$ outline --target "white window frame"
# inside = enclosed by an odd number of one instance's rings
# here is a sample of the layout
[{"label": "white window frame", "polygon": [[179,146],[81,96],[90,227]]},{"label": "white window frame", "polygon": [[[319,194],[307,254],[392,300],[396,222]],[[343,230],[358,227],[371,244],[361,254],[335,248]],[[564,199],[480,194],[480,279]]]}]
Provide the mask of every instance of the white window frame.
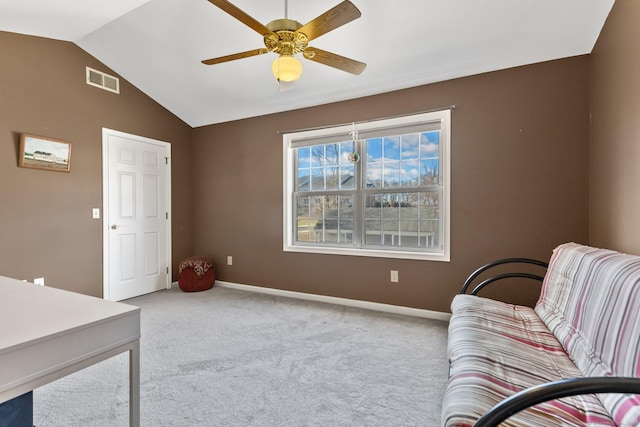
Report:
[{"label": "white window frame", "polygon": [[[451,191],[450,166],[451,124],[451,110],[445,110],[379,120],[356,124],[352,124],[288,133],[283,134],[283,251],[288,252],[296,252],[390,258],[409,259],[450,262],[450,195]],[[389,247],[389,249],[373,248],[331,246],[307,244],[295,244],[294,238],[295,228],[293,197],[295,182],[294,159],[295,141],[314,139],[340,134],[352,135],[354,131],[361,132],[377,129],[416,125],[440,122],[440,176],[442,188],[442,198],[440,202],[442,229],[443,237],[441,250],[437,252],[407,250],[397,247]]]}]

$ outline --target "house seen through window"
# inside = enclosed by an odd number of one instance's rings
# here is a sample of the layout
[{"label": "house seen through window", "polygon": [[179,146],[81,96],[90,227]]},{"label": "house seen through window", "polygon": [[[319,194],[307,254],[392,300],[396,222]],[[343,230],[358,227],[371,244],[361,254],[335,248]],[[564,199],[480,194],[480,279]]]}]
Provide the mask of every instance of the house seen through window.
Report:
[{"label": "house seen through window", "polygon": [[291,251],[436,260],[449,261],[449,172],[450,110],[404,117],[284,134],[285,181],[284,198],[284,250]]}]

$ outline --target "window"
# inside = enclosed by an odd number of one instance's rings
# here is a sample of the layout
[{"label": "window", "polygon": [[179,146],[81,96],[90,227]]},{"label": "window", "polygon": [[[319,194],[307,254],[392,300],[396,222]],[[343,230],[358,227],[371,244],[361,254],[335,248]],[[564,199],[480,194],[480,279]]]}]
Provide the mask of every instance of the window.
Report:
[{"label": "window", "polygon": [[376,121],[289,133],[284,135],[284,250],[288,251],[449,261],[449,186],[450,110]]}]

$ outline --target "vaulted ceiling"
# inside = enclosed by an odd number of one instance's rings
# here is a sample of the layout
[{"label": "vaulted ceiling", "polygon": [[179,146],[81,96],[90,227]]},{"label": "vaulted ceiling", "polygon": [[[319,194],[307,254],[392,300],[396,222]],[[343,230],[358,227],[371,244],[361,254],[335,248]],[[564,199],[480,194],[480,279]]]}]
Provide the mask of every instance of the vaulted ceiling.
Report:
[{"label": "vaulted ceiling", "polygon": [[[282,91],[271,71],[271,63],[277,57],[272,53],[211,66],[203,65],[201,60],[264,47],[261,35],[206,0],[0,0],[0,30],[71,41],[95,57],[193,127],[339,101],[501,69],[555,59],[590,53],[615,0],[351,0],[362,13],[361,17],[312,41],[312,46],[367,63],[367,68],[358,76],[303,59],[303,74],[291,90]],[[285,17],[285,0],[230,0],[233,4],[263,24]],[[287,6],[288,18],[305,24],[337,4],[342,0],[289,0]]]}]

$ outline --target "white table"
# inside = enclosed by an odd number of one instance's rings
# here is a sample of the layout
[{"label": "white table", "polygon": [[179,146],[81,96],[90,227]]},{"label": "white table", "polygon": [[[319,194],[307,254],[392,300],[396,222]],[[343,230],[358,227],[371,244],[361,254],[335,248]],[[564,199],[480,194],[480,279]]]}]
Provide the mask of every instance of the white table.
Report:
[{"label": "white table", "polygon": [[139,402],[140,398],[140,308],[128,305],[48,287],[44,287],[0,276],[0,404],[71,373],[126,351],[129,351],[130,409],[130,425],[136,427],[140,424]]}]

